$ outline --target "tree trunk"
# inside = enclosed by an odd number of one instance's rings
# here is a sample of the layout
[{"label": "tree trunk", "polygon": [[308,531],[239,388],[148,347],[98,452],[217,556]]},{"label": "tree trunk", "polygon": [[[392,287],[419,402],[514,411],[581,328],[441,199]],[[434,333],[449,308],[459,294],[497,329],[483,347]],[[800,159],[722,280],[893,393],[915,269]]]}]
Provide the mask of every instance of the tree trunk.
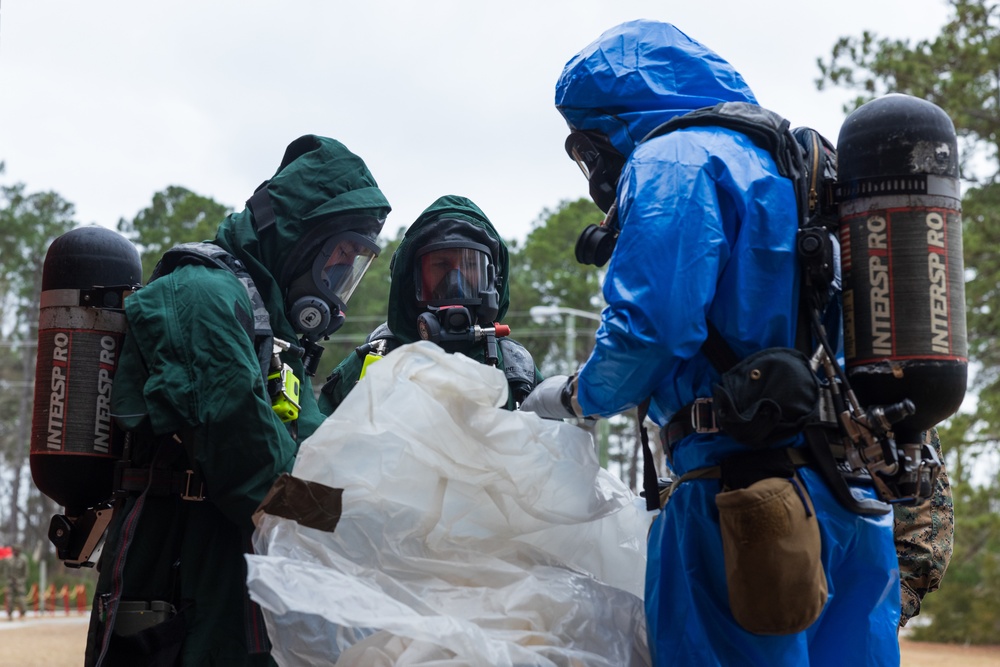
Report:
[{"label": "tree trunk", "polygon": [[25,326],[21,357],[22,377],[26,385],[19,394],[17,420],[15,441],[11,450],[11,463],[14,473],[12,481],[8,533],[10,539],[20,542],[23,536],[19,523],[21,488],[21,482],[27,468],[26,464],[30,450],[30,438],[34,388],[34,379],[37,350],[34,344],[37,340],[38,321],[41,286],[41,265],[35,275],[31,296],[23,314]]}]

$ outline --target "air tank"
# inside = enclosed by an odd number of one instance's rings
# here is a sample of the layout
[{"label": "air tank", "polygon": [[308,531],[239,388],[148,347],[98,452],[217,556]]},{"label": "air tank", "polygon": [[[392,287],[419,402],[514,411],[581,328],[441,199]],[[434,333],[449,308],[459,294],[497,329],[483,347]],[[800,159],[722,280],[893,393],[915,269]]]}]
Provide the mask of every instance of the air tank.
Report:
[{"label": "air tank", "polygon": [[883,405],[909,399],[916,405],[915,413],[894,427],[897,443],[918,442],[920,433],[957,412],[966,393],[968,361],[957,140],[953,124],[942,109],[930,102],[911,96],[893,93],[862,105],[845,120],[838,138],[838,190],[844,318],[844,349],[847,375],[862,405]]},{"label": "air tank", "polygon": [[110,410],[111,391],[125,333],[124,296],[141,284],[142,266],[135,246],[118,233],[99,226],[77,228],[55,239],[48,249],[43,266],[29,468],[38,490],[65,507],[71,517],[111,497],[115,464],[122,454],[123,434],[114,423]]}]

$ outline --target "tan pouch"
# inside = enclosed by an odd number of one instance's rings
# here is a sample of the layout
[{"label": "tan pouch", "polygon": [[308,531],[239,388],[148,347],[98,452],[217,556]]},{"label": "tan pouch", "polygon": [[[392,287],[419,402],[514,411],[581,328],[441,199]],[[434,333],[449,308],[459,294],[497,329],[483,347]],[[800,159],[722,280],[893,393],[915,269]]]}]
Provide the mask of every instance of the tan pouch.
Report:
[{"label": "tan pouch", "polygon": [[812,502],[804,485],[797,476],[792,478],[771,477],[759,481],[746,488],[721,492],[716,497],[720,523],[730,607],[737,622],[749,632],[765,635],[784,635],[803,631],[818,618],[827,600],[828,590],[821,558],[821,538]]}]

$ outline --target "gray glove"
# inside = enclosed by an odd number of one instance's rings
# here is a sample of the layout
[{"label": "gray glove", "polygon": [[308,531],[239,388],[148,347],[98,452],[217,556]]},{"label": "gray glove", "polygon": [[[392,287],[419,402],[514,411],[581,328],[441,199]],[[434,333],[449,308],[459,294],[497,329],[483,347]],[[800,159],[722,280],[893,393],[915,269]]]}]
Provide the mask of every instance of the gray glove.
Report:
[{"label": "gray glove", "polygon": [[564,375],[555,375],[544,380],[534,388],[521,404],[520,410],[535,413],[541,418],[559,420],[578,417],[572,409],[573,380],[576,378]]}]

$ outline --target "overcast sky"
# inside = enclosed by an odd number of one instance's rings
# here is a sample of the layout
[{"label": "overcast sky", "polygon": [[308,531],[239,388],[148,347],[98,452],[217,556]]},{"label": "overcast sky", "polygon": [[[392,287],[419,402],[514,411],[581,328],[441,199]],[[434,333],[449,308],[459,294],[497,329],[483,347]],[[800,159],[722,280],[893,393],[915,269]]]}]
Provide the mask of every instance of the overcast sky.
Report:
[{"label": "overcast sky", "polygon": [[826,57],[838,37],[872,30],[886,37],[919,39],[935,36],[948,17],[945,0],[640,0],[368,1],[324,0],[3,0],[0,10],[0,160],[7,164],[1,183],[24,182],[30,191],[54,190],[75,205],[79,222],[111,226],[150,204],[153,193],[178,184],[237,208],[276,168],[286,145],[301,134],[317,133],[337,138],[366,161],[393,207],[385,234],[409,224],[433,200],[444,193],[468,196],[480,205],[507,239],[523,239],[542,210],[587,194],[585,180],[562,150],[567,128],[553,105],[555,83],[565,62],[609,27],[638,17],[668,21],[725,57],[741,72],[761,102],[799,125],[812,125],[836,143],[846,91],[816,91],[817,57]]}]

